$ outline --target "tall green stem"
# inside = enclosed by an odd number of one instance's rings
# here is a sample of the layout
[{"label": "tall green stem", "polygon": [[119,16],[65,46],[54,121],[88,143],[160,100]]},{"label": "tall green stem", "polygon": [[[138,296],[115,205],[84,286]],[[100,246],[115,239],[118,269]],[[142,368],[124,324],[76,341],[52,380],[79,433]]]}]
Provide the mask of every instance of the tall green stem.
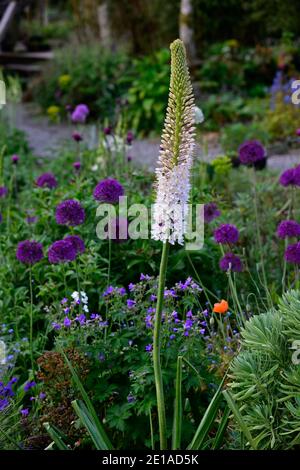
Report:
[{"label": "tall green stem", "polygon": [[29,276],[30,300],[30,336],[29,334],[30,346],[31,364],[32,370],[34,370],[33,351],[33,298],[32,279],[32,271],[30,266],[29,271]]},{"label": "tall green stem", "polygon": [[162,373],[161,367],[160,352],[161,340],[160,335],[161,329],[162,313],[165,283],[169,249],[169,242],[164,242],[163,247],[160,268],[157,300],[154,329],[153,348],[153,359],[155,383],[156,388],[157,404],[159,426],[160,444],[161,450],[167,449],[166,420],[164,396]]}]

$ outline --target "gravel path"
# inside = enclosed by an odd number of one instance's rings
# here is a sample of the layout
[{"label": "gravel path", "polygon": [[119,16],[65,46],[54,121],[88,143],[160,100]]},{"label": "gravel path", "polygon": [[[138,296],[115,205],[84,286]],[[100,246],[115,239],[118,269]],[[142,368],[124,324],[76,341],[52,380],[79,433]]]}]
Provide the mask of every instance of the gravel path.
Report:
[{"label": "gravel path", "polygon": [[[66,142],[70,142],[70,138],[75,127],[65,123],[59,125],[49,124],[47,117],[41,116],[31,104],[23,104],[18,106],[16,114],[16,126],[27,134],[31,148],[36,156],[50,156]],[[154,171],[159,151],[159,139],[134,140],[130,154],[133,160]],[[280,170],[288,168],[300,162],[300,149],[292,149],[289,153],[269,156],[268,164],[269,168]],[[196,148],[196,154],[205,161],[209,161],[217,155],[223,152],[215,137],[208,136],[208,155],[201,156],[202,152],[200,147]],[[89,143],[91,149],[97,145],[97,130],[95,126],[85,126],[85,141]]]}]

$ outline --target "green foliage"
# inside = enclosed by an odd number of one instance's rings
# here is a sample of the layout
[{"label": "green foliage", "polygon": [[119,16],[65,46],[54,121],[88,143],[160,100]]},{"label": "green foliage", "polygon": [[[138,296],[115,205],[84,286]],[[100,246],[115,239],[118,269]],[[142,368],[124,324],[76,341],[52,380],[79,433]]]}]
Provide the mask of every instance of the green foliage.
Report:
[{"label": "green foliage", "polygon": [[246,140],[251,140],[255,139],[260,141],[266,145],[270,141],[270,136],[264,125],[258,122],[254,122],[246,124],[240,123],[235,123],[224,127],[221,136],[221,144],[223,149],[228,152],[232,152],[236,153],[240,145]]},{"label": "green foliage", "polygon": [[299,292],[295,290],[285,293],[279,303],[278,308],[251,318],[246,324],[242,332],[242,348],[240,353],[233,361],[230,372],[230,381],[229,386],[233,399],[240,410],[243,421],[252,435],[258,449],[280,449],[285,450],[299,446],[300,442],[300,422],[299,403],[300,383],[299,366],[293,360],[291,347],[300,334],[299,306],[300,302]]},{"label": "green foliage", "polygon": [[168,49],[162,49],[153,55],[134,60],[132,74],[123,80],[129,84],[128,95],[129,107],[126,115],[127,125],[141,134],[160,133],[162,128],[165,110],[168,96],[170,68],[169,64],[170,56]]},{"label": "green foliage", "polygon": [[[122,77],[128,68],[128,58],[122,53],[111,53],[102,49],[98,45],[78,46],[78,45],[59,50],[56,54],[52,64],[47,67],[39,84],[34,91],[36,98],[40,104],[45,110],[52,105],[58,105],[66,117],[65,105],[69,105],[74,106],[80,103],[84,103],[89,106],[93,117],[103,121],[108,118],[111,119],[114,117],[116,108],[116,100],[122,97],[126,89],[120,77]],[[60,76],[69,75],[71,79],[68,85],[61,86]]]}]

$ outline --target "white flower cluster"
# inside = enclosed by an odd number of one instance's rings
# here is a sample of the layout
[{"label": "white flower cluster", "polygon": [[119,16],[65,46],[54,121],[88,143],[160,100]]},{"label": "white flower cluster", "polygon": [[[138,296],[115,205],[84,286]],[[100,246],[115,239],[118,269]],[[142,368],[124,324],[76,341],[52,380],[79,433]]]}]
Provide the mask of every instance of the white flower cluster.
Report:
[{"label": "white flower cluster", "polygon": [[89,312],[88,303],[88,298],[87,294],[83,291],[80,292],[74,291],[71,296],[73,299],[75,303],[82,303],[83,305],[83,311],[87,313]]},{"label": "white flower cluster", "polygon": [[190,174],[191,158],[188,161],[175,167],[165,175],[161,169],[157,169],[157,194],[156,201],[153,207],[152,226],[152,239],[164,242],[168,241],[172,244],[178,243],[184,245],[184,234],[186,233],[188,216],[188,202],[190,187]]}]

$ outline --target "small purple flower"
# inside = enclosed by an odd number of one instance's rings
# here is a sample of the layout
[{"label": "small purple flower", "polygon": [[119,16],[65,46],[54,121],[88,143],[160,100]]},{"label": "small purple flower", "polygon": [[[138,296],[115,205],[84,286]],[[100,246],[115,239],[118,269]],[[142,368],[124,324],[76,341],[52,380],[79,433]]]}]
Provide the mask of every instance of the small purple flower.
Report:
[{"label": "small purple flower", "polygon": [[63,305],[67,304],[68,302],[68,300],[65,296],[61,301],[60,303]]},{"label": "small purple flower", "polygon": [[124,194],[124,188],[117,180],[110,178],[100,181],[94,190],[93,196],[97,201],[111,203],[115,203],[119,202],[119,198]]},{"label": "small purple flower", "polygon": [[74,171],[79,171],[81,168],[81,163],[78,161],[73,163],[73,168],[76,170]]},{"label": "small purple flower", "polygon": [[72,323],[71,319],[67,317],[66,318],[65,316],[64,321],[63,323],[66,328],[67,328],[71,327]]},{"label": "small purple flower", "polygon": [[176,338],[175,334],[171,334],[169,338],[170,340],[174,340]]},{"label": "small purple flower", "polygon": [[44,392],[40,392],[39,397],[40,400],[44,400],[46,397],[46,393]]},{"label": "small purple flower", "polygon": [[226,271],[230,270],[229,269],[233,272],[240,272],[243,270],[243,266],[240,258],[234,254],[232,253],[226,253],[220,260],[219,265],[221,270]]},{"label": "small purple flower", "polygon": [[135,401],[135,397],[130,393],[127,397],[127,399],[128,403],[134,403]]},{"label": "small purple flower", "polygon": [[20,159],[20,157],[18,155],[14,154],[13,156],[12,154],[11,160],[12,164],[17,165]]},{"label": "small purple flower", "polygon": [[221,213],[217,206],[214,202],[210,202],[212,203],[205,204],[204,207],[204,219],[205,223],[209,223],[221,215]]},{"label": "small purple flower", "polygon": [[30,389],[35,387],[36,386],[36,382],[34,381],[28,381],[24,386],[24,391],[26,392],[30,390]]},{"label": "small purple flower", "polygon": [[126,294],[126,289],[124,287],[120,287],[118,291],[121,296],[127,295]]},{"label": "small purple flower", "polygon": [[23,418],[26,418],[29,414],[29,409],[27,408],[23,409],[21,409],[20,412]]},{"label": "small purple flower", "polygon": [[147,281],[151,280],[151,276],[150,276],[146,274],[146,275],[142,273],[141,273],[140,277],[140,281]]},{"label": "small purple flower", "polygon": [[0,198],[2,198],[6,197],[8,193],[8,189],[4,186],[0,186]]},{"label": "small purple flower", "polygon": [[136,301],[129,299],[127,301],[127,307],[130,309],[134,307],[136,303]]},{"label": "small purple flower", "polygon": [[298,243],[290,245],[286,248],[285,254],[286,255],[284,255],[287,262],[295,264],[300,264],[300,242],[296,242]]},{"label": "small purple flower", "polygon": [[35,223],[36,221],[37,223],[38,218],[35,216],[27,216],[26,218],[26,222],[30,225]]},{"label": "small purple flower", "polygon": [[48,187],[46,188],[52,189],[56,187],[57,187],[57,181],[53,173],[48,172],[41,175],[37,178],[36,183],[37,186],[43,188]]},{"label": "small purple flower", "polygon": [[277,232],[277,236],[282,239],[290,237],[300,237],[300,224],[297,222],[293,220],[284,220],[278,225]]},{"label": "small purple flower", "polygon": [[112,131],[112,130],[111,126],[106,126],[108,127],[104,127],[103,131],[106,136],[109,135],[111,135]]},{"label": "small purple flower", "polygon": [[284,171],[281,175],[279,179],[279,183],[283,186],[285,187],[290,186],[300,186],[300,166],[296,166],[298,167],[288,169]]},{"label": "small purple flower", "polygon": [[146,345],[145,349],[147,352],[151,352],[153,348],[153,345],[151,344],[147,344],[149,345]]},{"label": "small purple flower", "polygon": [[82,135],[79,132],[75,131],[72,133],[72,137],[74,141],[78,143],[82,141],[83,139]]},{"label": "small purple flower", "polygon": [[35,241],[26,240],[19,243],[17,249],[16,256],[19,261],[25,264],[29,265],[33,265],[40,261],[44,257],[43,252],[43,248],[41,244]]},{"label": "small purple flower", "polygon": [[83,208],[79,202],[75,200],[69,199],[71,200],[66,200],[62,202],[57,206],[56,211],[56,222],[60,225],[75,226],[80,225],[84,222],[85,218],[85,212]]},{"label": "small purple flower", "polygon": [[75,249],[74,247],[69,241],[65,240],[58,240],[51,245],[48,252],[48,258],[50,263],[52,264],[63,263],[76,260],[75,259],[77,254]]},{"label": "small purple flower", "polygon": [[76,254],[81,254],[85,252],[85,245],[83,240],[77,235],[68,235],[63,239],[71,243],[76,252]]},{"label": "small purple flower", "polygon": [[226,244],[230,244],[237,243],[239,238],[239,232],[237,228],[233,225],[229,224],[221,224],[214,232],[214,236],[215,240],[217,243]]},{"label": "small purple flower", "polygon": [[84,123],[90,111],[86,104],[79,104],[79,106],[78,104],[73,112],[72,111],[71,117],[72,121],[78,123]]},{"label": "small purple flower", "polygon": [[128,285],[128,288],[131,293],[132,292],[133,292],[135,288],[135,284],[131,283]]},{"label": "small purple flower", "polygon": [[239,158],[242,164],[249,165],[253,164],[260,160],[263,160],[265,157],[265,150],[263,146],[259,141],[255,140],[248,140],[250,141],[245,141],[239,148]]},{"label": "small purple flower", "polygon": [[134,139],[134,135],[132,131],[128,131],[126,138],[126,141],[128,145],[131,145]]},{"label": "small purple flower", "polygon": [[61,325],[60,324],[56,322],[52,322],[52,326],[54,330],[59,330],[61,329]]}]

